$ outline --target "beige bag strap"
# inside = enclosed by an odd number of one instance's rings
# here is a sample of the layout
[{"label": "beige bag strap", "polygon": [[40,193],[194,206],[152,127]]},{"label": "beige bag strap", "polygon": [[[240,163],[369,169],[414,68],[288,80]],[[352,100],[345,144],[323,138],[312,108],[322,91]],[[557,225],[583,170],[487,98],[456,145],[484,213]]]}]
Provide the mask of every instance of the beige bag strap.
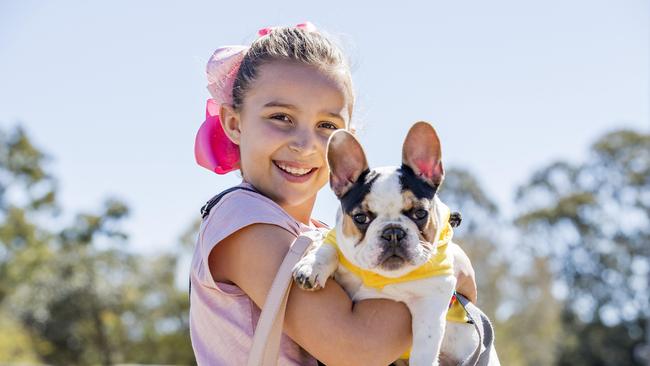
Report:
[{"label": "beige bag strap", "polygon": [[248,359],[247,366],[276,366],[278,358],[281,337],[282,333],[285,311],[289,292],[291,287],[292,275],[292,269],[312,242],[312,239],[306,236],[298,236],[291,246],[277,272],[268,294],[257,325],[253,339],[252,347]]}]

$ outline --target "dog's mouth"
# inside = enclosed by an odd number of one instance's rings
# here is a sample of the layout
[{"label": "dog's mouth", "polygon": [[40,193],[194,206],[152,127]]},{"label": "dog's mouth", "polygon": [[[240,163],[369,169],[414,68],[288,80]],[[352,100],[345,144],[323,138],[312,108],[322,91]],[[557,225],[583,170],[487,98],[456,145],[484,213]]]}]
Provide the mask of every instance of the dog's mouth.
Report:
[{"label": "dog's mouth", "polygon": [[396,255],[392,255],[384,260],[381,264],[380,267],[385,270],[391,271],[401,269],[407,261],[405,259],[401,257]]},{"label": "dog's mouth", "polygon": [[379,267],[385,270],[390,271],[397,270],[401,268],[409,262],[406,255],[400,247],[395,249],[391,249],[384,251],[384,252],[379,259]]}]

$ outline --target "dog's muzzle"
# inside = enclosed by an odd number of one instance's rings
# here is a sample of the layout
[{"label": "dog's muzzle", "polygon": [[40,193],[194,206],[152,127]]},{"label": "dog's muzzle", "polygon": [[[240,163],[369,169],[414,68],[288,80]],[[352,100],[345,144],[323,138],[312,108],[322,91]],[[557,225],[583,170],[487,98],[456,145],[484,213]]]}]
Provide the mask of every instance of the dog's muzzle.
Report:
[{"label": "dog's muzzle", "polygon": [[404,264],[409,261],[409,256],[407,252],[407,239],[408,239],[406,231],[402,227],[395,225],[390,225],[383,229],[380,237],[383,242],[383,249],[378,259],[378,261],[385,270],[394,270],[399,268]]},{"label": "dog's muzzle", "polygon": [[398,247],[406,236],[406,232],[402,228],[398,226],[389,226],[384,229],[381,235],[381,238],[392,247]]}]

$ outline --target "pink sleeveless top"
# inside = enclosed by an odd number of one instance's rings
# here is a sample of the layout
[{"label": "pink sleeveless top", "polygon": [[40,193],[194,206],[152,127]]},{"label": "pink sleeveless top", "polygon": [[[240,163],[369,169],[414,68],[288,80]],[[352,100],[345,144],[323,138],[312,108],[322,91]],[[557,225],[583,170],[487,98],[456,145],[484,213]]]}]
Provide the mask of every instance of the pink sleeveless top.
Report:
[{"label": "pink sleeveless top", "polygon": [[[260,309],[238,286],[214,281],[208,267],[208,257],[212,249],[222,240],[240,229],[252,224],[260,223],[278,225],[296,236],[303,232],[313,229],[295,220],[273,201],[259,194],[243,190],[236,190],[225,195],[221,199],[211,210],[209,215],[201,224],[190,270],[191,293],[190,298],[190,332],[193,349],[198,365],[223,366],[238,366],[246,364],[255,328],[260,315]],[[282,366],[317,365],[317,361],[283,333],[278,364]],[[244,187],[253,188],[249,183],[241,183]]]}]

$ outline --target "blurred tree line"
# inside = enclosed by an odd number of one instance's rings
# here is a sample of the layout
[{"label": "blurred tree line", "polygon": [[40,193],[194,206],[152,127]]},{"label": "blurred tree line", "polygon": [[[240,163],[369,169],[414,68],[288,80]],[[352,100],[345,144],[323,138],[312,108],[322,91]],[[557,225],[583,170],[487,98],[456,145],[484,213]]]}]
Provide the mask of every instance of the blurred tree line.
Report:
[{"label": "blurred tree line", "polygon": [[[649,333],[650,315],[648,279],[650,275],[650,134],[622,129],[604,135],[591,146],[587,160],[576,164],[560,160],[538,170],[516,191],[517,217],[505,218],[471,173],[461,169],[449,169],[440,196],[450,207],[461,211],[465,220],[454,236],[469,255],[476,270],[479,289],[479,305],[495,322],[497,347],[503,365],[642,365],[650,363]],[[61,219],[56,180],[47,169],[48,157],[31,143],[24,130],[18,128],[0,131],[0,363],[74,365],[129,363],[156,364],[195,364],[189,340],[187,292],[175,285],[179,258],[191,252],[198,225],[198,220],[181,235],[177,249],[152,256],[129,252],[127,235],[119,227],[128,217],[129,208],[119,200],[107,199],[94,212],[77,214],[71,223]]]},{"label": "blurred tree line", "polygon": [[125,363],[194,364],[194,359],[189,341],[187,292],[176,288],[175,279],[179,253],[172,252],[153,255],[134,254],[128,250],[126,234],[120,230],[120,225],[128,216],[129,208],[123,203],[111,198],[99,205],[95,212],[77,214],[72,222],[61,222],[56,180],[46,168],[48,158],[34,146],[20,127],[9,131],[0,130],[0,363],[44,363],[56,365],[80,365]]},{"label": "blurred tree line", "polygon": [[460,226],[457,241],[467,251],[476,270],[479,289],[479,304],[495,322],[498,351],[503,365],[650,365],[650,290],[648,285],[650,273],[650,134],[621,129],[604,135],[591,146],[587,159],[577,165],[561,160],[537,170],[516,192],[517,216],[509,220],[500,216],[495,204],[489,200],[469,172],[450,171],[440,196],[452,207],[459,207],[471,223],[468,227]]}]

